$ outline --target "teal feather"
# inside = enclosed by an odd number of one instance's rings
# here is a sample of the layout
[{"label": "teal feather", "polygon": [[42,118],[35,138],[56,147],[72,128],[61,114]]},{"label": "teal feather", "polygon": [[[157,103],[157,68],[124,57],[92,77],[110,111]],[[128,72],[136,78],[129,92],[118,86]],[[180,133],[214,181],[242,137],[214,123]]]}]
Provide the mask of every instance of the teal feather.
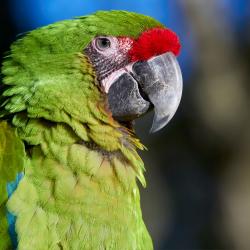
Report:
[{"label": "teal feather", "polygon": [[[9,228],[8,229],[9,233],[12,243],[13,246],[16,250],[17,246],[17,235],[15,230],[16,216],[8,211],[7,212],[7,219]],[[16,178],[14,181],[7,183],[7,189],[8,197],[9,199],[17,188],[19,183],[23,177],[25,175],[22,173],[18,173],[20,174],[17,174]]]}]

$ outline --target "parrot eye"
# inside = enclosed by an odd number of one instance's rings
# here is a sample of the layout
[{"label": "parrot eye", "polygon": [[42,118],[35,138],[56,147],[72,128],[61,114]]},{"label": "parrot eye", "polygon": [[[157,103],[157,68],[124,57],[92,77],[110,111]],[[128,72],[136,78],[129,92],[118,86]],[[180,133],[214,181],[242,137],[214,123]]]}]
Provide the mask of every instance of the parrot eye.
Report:
[{"label": "parrot eye", "polygon": [[96,48],[101,51],[103,51],[110,48],[111,47],[111,43],[109,39],[105,37],[100,37],[96,39],[95,44]]}]

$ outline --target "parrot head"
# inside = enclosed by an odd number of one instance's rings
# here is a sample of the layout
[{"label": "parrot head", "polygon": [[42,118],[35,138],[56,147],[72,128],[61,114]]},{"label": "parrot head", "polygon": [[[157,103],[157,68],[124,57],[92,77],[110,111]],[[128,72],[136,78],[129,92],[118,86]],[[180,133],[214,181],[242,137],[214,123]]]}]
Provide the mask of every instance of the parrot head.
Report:
[{"label": "parrot head", "polygon": [[[55,23],[30,32],[11,46],[11,50],[3,64],[2,72],[4,76],[1,101],[0,116],[11,116],[13,123],[24,134],[23,138],[31,145],[38,144],[38,139],[32,136],[43,128],[58,123],[67,125],[83,141],[93,141],[107,151],[113,151],[124,148],[124,141],[129,140],[139,148],[143,148],[138,140],[130,136],[133,132],[131,128],[131,121],[145,114],[150,110],[154,110],[155,114],[151,131],[154,132],[164,127],[173,116],[180,102],[182,90],[182,76],[176,57],[180,50],[180,43],[176,34],[152,18],[140,14],[123,11],[100,11],[91,15]],[[32,123],[37,126],[37,130],[31,129],[27,130],[27,123]]]},{"label": "parrot head", "polygon": [[182,79],[179,66],[175,57],[179,53],[180,47],[179,39],[175,33],[168,29],[160,27],[154,27],[139,34],[136,39],[129,37],[119,37],[103,35],[93,38],[89,45],[85,48],[85,52],[94,68],[96,73],[98,82],[103,92],[107,94],[108,101],[113,117],[119,121],[128,122],[146,113],[153,107],[155,114],[151,133],[163,128],[173,116],[179,104],[182,90]]}]

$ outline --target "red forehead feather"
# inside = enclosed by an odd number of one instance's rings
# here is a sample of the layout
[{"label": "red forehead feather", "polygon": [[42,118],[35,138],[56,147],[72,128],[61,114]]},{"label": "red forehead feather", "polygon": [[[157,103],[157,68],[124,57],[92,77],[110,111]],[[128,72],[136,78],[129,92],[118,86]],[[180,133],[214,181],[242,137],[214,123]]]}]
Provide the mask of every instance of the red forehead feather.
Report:
[{"label": "red forehead feather", "polygon": [[181,46],[180,43],[178,36],[172,31],[170,29],[162,28],[153,28],[153,29],[143,32],[137,40],[134,40],[133,45],[129,52],[130,57],[132,61],[140,61],[147,60],[152,57],[155,56],[168,52],[171,52],[177,56],[179,54]]}]

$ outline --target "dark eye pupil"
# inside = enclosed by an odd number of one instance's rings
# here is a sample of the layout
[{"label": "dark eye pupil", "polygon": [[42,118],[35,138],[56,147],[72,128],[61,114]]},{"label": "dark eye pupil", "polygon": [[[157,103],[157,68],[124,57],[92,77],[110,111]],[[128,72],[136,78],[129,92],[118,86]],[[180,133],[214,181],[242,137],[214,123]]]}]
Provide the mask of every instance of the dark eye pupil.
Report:
[{"label": "dark eye pupil", "polygon": [[110,48],[110,44],[111,46],[109,39],[105,38],[98,38],[96,44],[97,48],[102,50],[105,49]]},{"label": "dark eye pupil", "polygon": [[106,39],[101,39],[101,44],[104,48],[105,47],[109,46],[109,41]]}]

